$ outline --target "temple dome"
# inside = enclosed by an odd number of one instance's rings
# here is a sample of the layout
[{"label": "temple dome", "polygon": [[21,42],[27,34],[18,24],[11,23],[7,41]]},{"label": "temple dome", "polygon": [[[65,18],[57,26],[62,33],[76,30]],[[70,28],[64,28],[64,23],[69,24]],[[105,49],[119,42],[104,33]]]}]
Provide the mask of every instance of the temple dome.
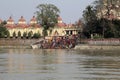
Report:
[{"label": "temple dome", "polygon": [[26,21],[22,15],[18,22],[18,24],[26,24]]},{"label": "temple dome", "polygon": [[58,20],[57,26],[60,27],[65,27],[66,25],[62,20],[62,19],[59,15]]},{"label": "temple dome", "polygon": [[37,21],[34,15],[30,21],[30,24],[37,24]]},{"label": "temple dome", "polygon": [[10,16],[8,20],[7,19],[7,24],[14,24],[14,21],[11,16]]}]

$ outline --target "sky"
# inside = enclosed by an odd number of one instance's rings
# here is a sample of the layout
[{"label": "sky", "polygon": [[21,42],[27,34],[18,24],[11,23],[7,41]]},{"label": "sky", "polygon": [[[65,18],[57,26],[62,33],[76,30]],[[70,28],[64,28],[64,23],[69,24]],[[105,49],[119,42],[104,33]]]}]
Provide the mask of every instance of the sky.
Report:
[{"label": "sky", "polygon": [[35,16],[35,13],[37,10],[36,6],[40,5],[38,4],[43,4],[45,3],[50,4],[48,3],[53,4],[56,6],[60,9],[60,15],[65,23],[75,23],[73,22],[78,21],[78,19],[82,18],[83,10],[85,10],[86,6],[87,6],[93,3],[96,0],[0,0],[0,19],[4,20],[8,20],[8,19],[11,15],[12,17],[17,24],[18,20],[18,18],[19,20],[22,15],[26,20],[28,23],[32,17]]}]

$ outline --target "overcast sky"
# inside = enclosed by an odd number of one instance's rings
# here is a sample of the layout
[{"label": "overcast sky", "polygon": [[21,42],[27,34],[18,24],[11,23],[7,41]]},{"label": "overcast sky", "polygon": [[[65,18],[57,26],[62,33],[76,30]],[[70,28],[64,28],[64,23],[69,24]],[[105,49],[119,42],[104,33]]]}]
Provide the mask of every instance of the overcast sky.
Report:
[{"label": "overcast sky", "polygon": [[36,7],[39,4],[45,3],[49,3],[53,4],[59,8],[61,13],[60,14],[60,15],[65,23],[73,23],[78,20],[78,19],[82,17],[82,13],[84,9],[85,9],[87,5],[91,4],[96,0],[0,0],[0,18],[3,20],[7,20],[11,15],[17,24],[19,18],[22,16],[24,16],[24,17],[28,23],[29,21],[37,10]]}]

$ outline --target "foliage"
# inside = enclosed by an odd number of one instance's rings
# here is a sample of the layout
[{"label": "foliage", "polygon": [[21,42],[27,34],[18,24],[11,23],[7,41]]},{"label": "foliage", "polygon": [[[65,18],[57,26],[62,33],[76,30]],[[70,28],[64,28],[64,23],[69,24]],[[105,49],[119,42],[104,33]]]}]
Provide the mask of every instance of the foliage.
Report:
[{"label": "foliage", "polygon": [[31,30],[28,34],[28,38],[31,38],[33,36],[33,32]]},{"label": "foliage", "polygon": [[103,38],[103,36],[98,34],[94,34],[93,38],[95,39],[99,39]]},{"label": "foliage", "polygon": [[83,31],[84,35],[88,37],[89,38],[91,34],[97,33],[96,32],[96,30],[95,30],[97,26],[96,27],[97,22],[96,24],[97,17],[96,16],[96,12],[93,7],[94,6],[89,6],[91,5],[87,6],[86,10],[83,11],[83,15],[85,22],[85,28],[84,26]]},{"label": "foliage", "polygon": [[33,38],[36,38],[37,39],[41,37],[40,33],[34,33]]},{"label": "foliage", "polygon": [[16,37],[16,34],[14,30],[13,35],[13,37]]},{"label": "foliage", "polygon": [[18,37],[21,37],[21,32],[19,30],[18,35]]},{"label": "foliage", "polygon": [[27,32],[24,32],[23,34],[23,38],[26,38],[27,36]]},{"label": "foliage", "polygon": [[90,5],[85,8],[87,9],[83,11],[83,15],[85,22],[85,23],[89,23],[90,22],[93,20],[93,21],[97,19],[96,15],[96,11],[93,6]]},{"label": "foliage", "polygon": [[6,37],[9,38],[10,36],[10,34],[8,30],[7,29]]},{"label": "foliage", "polygon": [[3,26],[7,24],[7,21],[3,21],[1,24],[2,26],[3,24]]},{"label": "foliage", "polygon": [[3,21],[0,25],[0,38],[10,37],[9,36],[9,32],[5,26],[6,25],[6,21]]},{"label": "foliage", "polygon": [[42,35],[43,33],[45,37],[46,36],[48,35],[47,30],[43,29]]},{"label": "foliage", "polygon": [[6,30],[6,26],[5,28],[1,23],[0,26],[0,38],[4,38],[10,35],[9,34],[9,33],[7,29]]},{"label": "foliage", "polygon": [[[114,19],[110,20],[101,16],[101,18],[98,18],[97,14],[101,7],[103,7],[103,5],[102,0],[96,0],[94,6],[89,6],[83,11],[83,15],[85,22],[84,20],[85,24],[85,25],[83,29],[83,33],[87,38],[91,38],[92,33],[93,34],[97,34],[97,37],[96,35],[92,37],[96,38],[100,38],[98,37],[105,38],[120,38],[120,26],[119,28],[120,24],[120,20]],[[106,16],[110,17],[109,16],[109,13],[110,9],[106,8],[107,10]]]},{"label": "foliage", "polygon": [[43,29],[43,35],[46,36],[47,29],[48,31],[49,29],[54,27],[56,25],[58,16],[60,11],[59,10],[55,5],[51,4],[41,4],[37,6],[38,11],[36,11],[38,23],[42,25]]}]

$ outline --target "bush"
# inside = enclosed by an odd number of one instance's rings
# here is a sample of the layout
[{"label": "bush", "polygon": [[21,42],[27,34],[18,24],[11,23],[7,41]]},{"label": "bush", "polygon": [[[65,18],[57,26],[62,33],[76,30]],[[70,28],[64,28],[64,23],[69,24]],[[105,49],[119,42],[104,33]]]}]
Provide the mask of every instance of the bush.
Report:
[{"label": "bush", "polygon": [[23,34],[23,38],[27,38],[27,32],[24,32]]},{"label": "bush", "polygon": [[41,37],[40,33],[34,33],[33,38],[36,38],[37,39]]}]

